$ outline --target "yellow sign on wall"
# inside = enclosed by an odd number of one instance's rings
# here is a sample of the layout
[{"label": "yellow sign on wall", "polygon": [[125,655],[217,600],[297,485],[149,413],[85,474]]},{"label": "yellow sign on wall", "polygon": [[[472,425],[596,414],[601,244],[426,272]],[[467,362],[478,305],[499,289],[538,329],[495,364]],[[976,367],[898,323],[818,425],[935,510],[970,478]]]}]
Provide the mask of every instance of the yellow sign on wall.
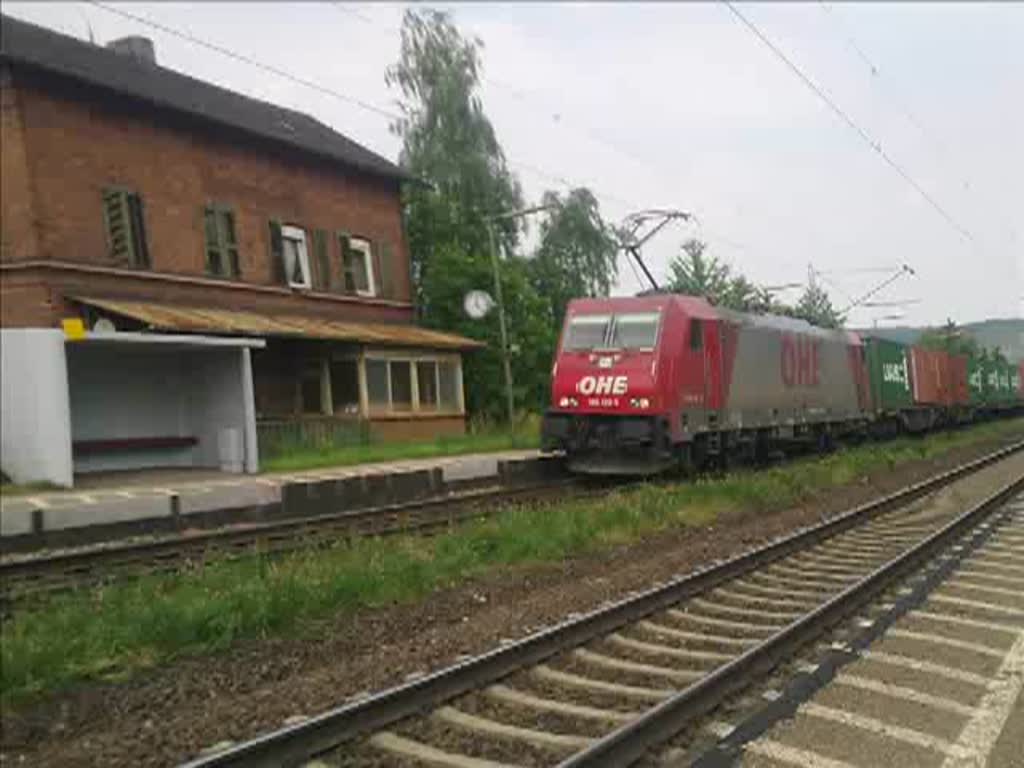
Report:
[{"label": "yellow sign on wall", "polygon": [[66,338],[73,341],[77,340],[81,340],[85,338],[86,332],[82,318],[63,318],[62,325]]}]

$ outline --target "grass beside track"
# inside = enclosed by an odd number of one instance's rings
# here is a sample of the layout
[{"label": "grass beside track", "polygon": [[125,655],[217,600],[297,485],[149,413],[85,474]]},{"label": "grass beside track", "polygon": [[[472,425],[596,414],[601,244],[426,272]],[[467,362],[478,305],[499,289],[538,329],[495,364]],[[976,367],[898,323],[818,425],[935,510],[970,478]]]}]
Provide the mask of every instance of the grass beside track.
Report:
[{"label": "grass beside track", "polygon": [[1024,434],[1024,418],[923,438],[863,446],[762,471],[741,471],[721,478],[616,491],[599,500],[572,500],[553,506],[512,508],[488,520],[470,523],[442,536],[365,539],[323,550],[297,553],[273,559],[256,556],[218,562],[183,574],[146,576],[134,581],[57,596],[17,612],[0,626],[0,700],[14,703],[88,679],[121,679],[136,671],[182,656],[224,650],[237,640],[309,630],[319,621],[366,606],[411,601],[500,566],[547,562],[637,540],[647,534],[669,528],[708,525],[725,509],[754,513],[782,509],[819,492],[851,482],[871,472],[916,460],[934,458],[955,448],[1013,434]]},{"label": "grass beside track", "polygon": [[415,442],[391,442],[371,443],[366,445],[330,446],[321,449],[295,448],[284,455],[271,457],[261,462],[263,472],[282,472],[388,461],[528,449],[539,448],[539,426],[530,423],[515,430],[488,429],[459,436],[443,436],[431,441]]}]

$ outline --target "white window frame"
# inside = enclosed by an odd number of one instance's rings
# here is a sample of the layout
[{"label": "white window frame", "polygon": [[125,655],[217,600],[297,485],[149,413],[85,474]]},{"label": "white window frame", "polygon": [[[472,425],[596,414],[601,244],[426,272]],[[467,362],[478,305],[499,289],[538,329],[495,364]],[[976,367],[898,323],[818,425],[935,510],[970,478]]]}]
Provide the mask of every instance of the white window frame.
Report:
[{"label": "white window frame", "polygon": [[372,297],[376,296],[376,286],[373,268],[372,249],[371,242],[365,238],[353,236],[350,236],[348,242],[349,251],[361,253],[364,259],[368,290],[355,290],[356,295],[367,297]]},{"label": "white window frame", "polygon": [[[305,232],[302,228],[291,225],[283,225],[281,228],[282,246],[281,258],[285,261],[284,265],[285,274],[289,287],[310,289],[312,287],[307,245]],[[303,282],[297,282],[293,281],[286,261],[284,240],[291,240],[297,244],[296,250],[299,258],[299,263],[303,278]]]},{"label": "white window frame", "polygon": [[[363,359],[364,365],[372,361],[386,363],[388,398],[387,410],[373,409],[369,404],[369,391],[366,392],[368,415],[379,414],[399,416],[414,414],[446,415],[461,416],[465,413],[461,360],[458,356],[448,355],[419,355],[400,352],[388,352],[373,350],[366,353]],[[395,410],[391,390],[391,364],[396,362],[409,364],[412,378],[412,410]],[[417,362],[433,362],[435,366],[435,390],[437,397],[437,405],[424,407],[419,395],[419,374]],[[452,364],[456,378],[456,401],[453,408],[445,408],[442,404],[440,374],[442,364]]]}]

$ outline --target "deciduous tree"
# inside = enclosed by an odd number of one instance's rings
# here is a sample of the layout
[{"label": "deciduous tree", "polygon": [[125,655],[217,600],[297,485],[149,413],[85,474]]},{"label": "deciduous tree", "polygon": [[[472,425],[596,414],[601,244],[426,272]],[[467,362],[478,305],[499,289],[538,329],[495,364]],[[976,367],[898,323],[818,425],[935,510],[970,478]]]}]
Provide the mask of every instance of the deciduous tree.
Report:
[{"label": "deciduous tree", "polygon": [[573,298],[608,296],[617,276],[617,258],[619,242],[613,227],[602,219],[597,199],[588,188],[576,188],[563,197],[549,190],[543,197],[543,204],[551,207],[542,220],[540,227],[540,243],[530,263],[532,281],[539,295],[550,305],[550,323],[556,328],[561,328],[567,302]]}]

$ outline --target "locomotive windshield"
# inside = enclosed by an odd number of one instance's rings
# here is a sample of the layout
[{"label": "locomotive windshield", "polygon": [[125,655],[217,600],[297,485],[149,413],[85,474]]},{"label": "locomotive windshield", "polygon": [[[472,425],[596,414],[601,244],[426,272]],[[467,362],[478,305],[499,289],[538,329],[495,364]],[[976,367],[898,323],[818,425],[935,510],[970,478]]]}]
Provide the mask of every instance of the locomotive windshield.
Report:
[{"label": "locomotive windshield", "polygon": [[654,349],[657,340],[659,313],[635,313],[633,314],[620,314],[615,316],[611,331],[610,338],[607,346],[618,349]]},{"label": "locomotive windshield", "polygon": [[571,318],[565,340],[564,349],[569,350],[589,350],[603,346],[611,323],[611,315],[578,315]]},{"label": "locomotive windshield", "polygon": [[659,313],[624,313],[613,316],[607,315],[576,315],[570,319],[563,349],[569,351],[582,351],[598,349],[632,349],[649,350],[655,347],[657,339],[659,320]]}]

